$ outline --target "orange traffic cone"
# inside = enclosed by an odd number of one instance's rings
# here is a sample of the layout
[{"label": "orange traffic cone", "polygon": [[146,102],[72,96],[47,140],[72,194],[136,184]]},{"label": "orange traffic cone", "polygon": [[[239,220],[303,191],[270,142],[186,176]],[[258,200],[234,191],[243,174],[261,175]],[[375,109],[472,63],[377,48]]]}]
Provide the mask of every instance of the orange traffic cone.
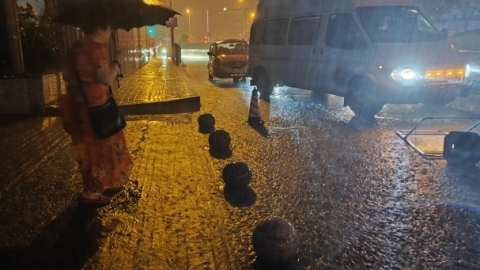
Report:
[{"label": "orange traffic cone", "polygon": [[248,123],[251,125],[257,125],[262,123],[260,115],[260,111],[259,100],[258,92],[256,88],[253,89],[252,94],[251,100],[249,113],[248,118]]}]

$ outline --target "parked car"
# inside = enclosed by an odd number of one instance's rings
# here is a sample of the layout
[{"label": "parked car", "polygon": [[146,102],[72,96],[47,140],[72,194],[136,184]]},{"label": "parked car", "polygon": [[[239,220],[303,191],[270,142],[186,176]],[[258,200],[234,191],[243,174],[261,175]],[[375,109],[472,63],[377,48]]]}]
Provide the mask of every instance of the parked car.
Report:
[{"label": "parked car", "polygon": [[467,88],[469,92],[474,92],[480,94],[480,29],[475,29],[457,33],[450,36],[449,39],[452,44],[464,57],[467,61],[470,68],[469,72],[469,76],[467,80]]},{"label": "parked car", "polygon": [[246,77],[248,65],[248,51],[249,45],[244,39],[227,39],[225,40],[219,40],[212,43],[207,54],[209,55],[209,61],[207,66],[208,70],[208,76],[211,81],[215,78],[232,78],[235,83]]}]

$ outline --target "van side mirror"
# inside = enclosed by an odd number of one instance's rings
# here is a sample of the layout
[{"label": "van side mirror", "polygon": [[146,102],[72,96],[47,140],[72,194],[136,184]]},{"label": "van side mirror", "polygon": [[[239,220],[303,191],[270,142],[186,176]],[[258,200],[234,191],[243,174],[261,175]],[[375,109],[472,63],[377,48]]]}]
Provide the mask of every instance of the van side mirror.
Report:
[{"label": "van side mirror", "polygon": [[440,39],[443,40],[447,40],[448,36],[448,31],[446,29],[442,29],[440,33]]}]

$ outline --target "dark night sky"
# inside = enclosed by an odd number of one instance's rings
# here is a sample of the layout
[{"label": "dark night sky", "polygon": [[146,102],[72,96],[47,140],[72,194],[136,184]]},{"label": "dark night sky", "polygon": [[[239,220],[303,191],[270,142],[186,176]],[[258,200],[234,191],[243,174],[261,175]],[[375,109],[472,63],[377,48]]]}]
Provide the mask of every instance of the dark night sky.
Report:
[{"label": "dark night sky", "polygon": [[[184,34],[188,34],[189,16],[186,10],[190,9],[190,14],[191,36],[198,42],[203,42],[205,36],[207,32],[206,26],[207,22],[207,10],[209,10],[209,23],[211,35],[211,40],[219,38],[239,37],[249,31],[250,25],[252,21],[251,15],[255,10],[258,0],[171,0],[172,5],[174,9],[183,15],[178,17],[178,27],[175,31],[176,38]],[[235,11],[217,12],[225,7],[228,9],[237,9],[249,7],[249,11],[243,10]],[[163,0],[165,4],[170,5],[170,0]]]}]

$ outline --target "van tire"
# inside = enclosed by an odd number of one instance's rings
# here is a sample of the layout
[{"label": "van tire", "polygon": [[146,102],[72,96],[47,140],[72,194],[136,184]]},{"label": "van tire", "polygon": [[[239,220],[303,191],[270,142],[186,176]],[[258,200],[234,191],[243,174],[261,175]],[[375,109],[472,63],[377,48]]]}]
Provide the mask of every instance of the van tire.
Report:
[{"label": "van tire", "polygon": [[255,72],[253,76],[253,79],[256,83],[257,88],[260,93],[265,95],[270,96],[273,91],[273,85],[272,85],[269,77],[266,71],[262,70]]},{"label": "van tire", "polygon": [[348,84],[347,94],[346,98],[347,100],[347,104],[354,113],[354,114],[363,118],[367,120],[373,119],[376,114],[381,111],[383,107],[383,103],[377,100],[373,100],[375,97],[375,83],[368,78],[364,77],[359,77],[351,80]]}]

